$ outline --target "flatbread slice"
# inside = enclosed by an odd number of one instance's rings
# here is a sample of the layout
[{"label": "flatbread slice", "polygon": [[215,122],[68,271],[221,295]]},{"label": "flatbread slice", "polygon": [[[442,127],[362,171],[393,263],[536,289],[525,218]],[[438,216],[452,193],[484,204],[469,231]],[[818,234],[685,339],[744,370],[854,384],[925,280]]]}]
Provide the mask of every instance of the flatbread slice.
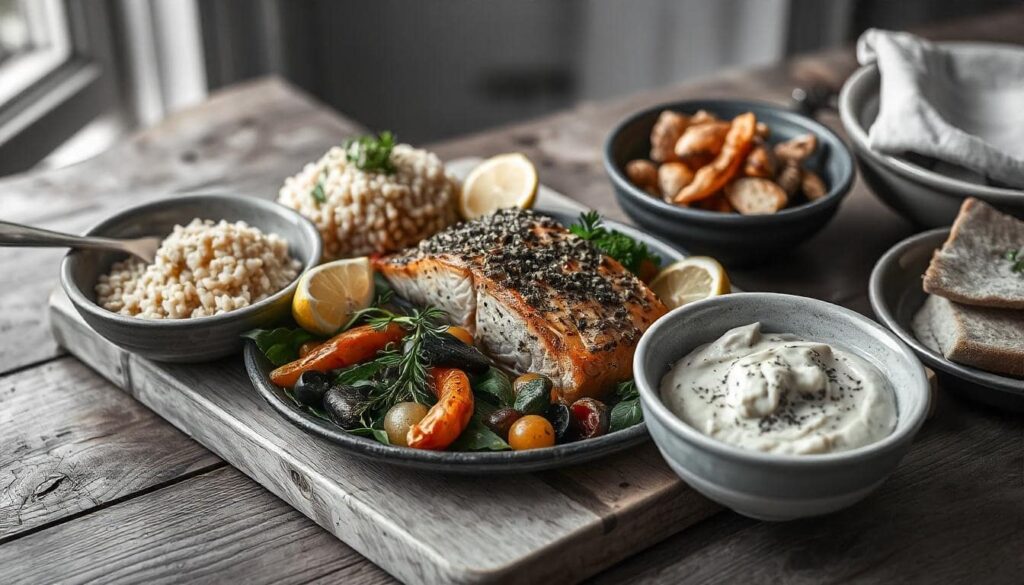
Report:
[{"label": "flatbread slice", "polygon": [[1024,311],[1020,311],[963,305],[935,295],[929,295],[923,306],[915,315],[911,324],[915,336],[928,347],[942,354],[949,360],[990,372],[1024,378]]},{"label": "flatbread slice", "polygon": [[1001,212],[980,200],[969,198],[964,202],[951,230],[950,236],[941,248],[935,252],[924,277],[924,291],[964,304],[992,307],[1024,309],[1024,271],[1013,272],[1015,262],[1006,257],[1012,251],[1020,255],[1019,259],[1024,260],[1024,222]]}]

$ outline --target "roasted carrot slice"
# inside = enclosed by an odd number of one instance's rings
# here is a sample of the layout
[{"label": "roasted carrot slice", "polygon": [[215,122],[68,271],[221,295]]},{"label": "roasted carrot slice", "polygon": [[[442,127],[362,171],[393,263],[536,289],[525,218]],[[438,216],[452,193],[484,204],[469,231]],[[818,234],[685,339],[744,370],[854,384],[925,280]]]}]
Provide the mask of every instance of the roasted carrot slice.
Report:
[{"label": "roasted carrot slice", "polygon": [[421,421],[410,428],[407,437],[407,445],[412,448],[432,450],[443,450],[456,440],[467,426],[474,411],[474,399],[468,377],[461,369],[433,368],[434,387],[438,401]]},{"label": "roasted carrot slice", "polygon": [[320,345],[304,357],[279,367],[271,372],[270,377],[275,385],[292,388],[304,371],[327,372],[331,370],[345,367],[374,358],[379,351],[385,348],[388,344],[398,342],[404,335],[404,330],[396,324],[390,324],[386,328],[379,330],[367,325],[353,328],[339,334]]}]

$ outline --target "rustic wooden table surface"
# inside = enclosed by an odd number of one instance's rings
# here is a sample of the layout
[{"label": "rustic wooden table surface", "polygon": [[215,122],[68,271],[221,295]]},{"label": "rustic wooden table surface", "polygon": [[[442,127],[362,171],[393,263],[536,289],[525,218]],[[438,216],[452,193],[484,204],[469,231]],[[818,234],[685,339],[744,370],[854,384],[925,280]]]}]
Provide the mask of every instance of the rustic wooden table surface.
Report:
[{"label": "rustic wooden table surface", "polygon": [[[284,583],[318,581],[367,584],[393,581],[390,576],[64,352],[49,334],[44,309],[63,251],[0,248],[0,579],[4,582],[211,582]],[[941,394],[937,411],[894,476],[874,496],[844,512],[820,519],[781,524],[762,523],[725,511],[597,575],[594,582],[1020,582],[1024,573],[1024,419]],[[172,193],[195,191],[273,192],[284,178],[359,128],[278,80],[263,80],[224,91],[86,163],[60,170],[10,177],[0,181],[0,218],[77,232],[127,204]],[[524,150],[538,165],[544,182],[609,216],[621,219],[599,160],[602,140],[615,121],[632,111],[658,102],[689,97],[742,97],[785,102],[793,85],[823,82],[837,88],[854,66],[851,50],[810,55],[767,69],[725,72],[705,80],[643,93],[609,103],[587,104],[550,117],[430,146],[444,158]],[[744,289],[789,292],[830,300],[868,314],[867,277],[874,260],[913,228],[886,209],[859,181],[830,226],[811,241],[769,265],[733,273],[735,282]],[[931,37],[1019,42],[1024,36],[1024,8],[928,29]],[[839,130],[838,116],[826,113],[820,119]]]}]

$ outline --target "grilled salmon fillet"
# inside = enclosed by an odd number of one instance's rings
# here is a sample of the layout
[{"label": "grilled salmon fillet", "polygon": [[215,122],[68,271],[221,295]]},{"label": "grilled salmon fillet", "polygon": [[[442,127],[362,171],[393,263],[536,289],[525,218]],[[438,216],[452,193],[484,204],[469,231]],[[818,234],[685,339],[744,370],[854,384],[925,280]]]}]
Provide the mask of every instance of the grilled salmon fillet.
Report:
[{"label": "grilled salmon fillet", "polygon": [[603,398],[615,385],[632,377],[632,357],[641,334],[668,310],[639,278],[549,217],[518,209],[506,209],[482,218],[452,226],[404,252],[375,260],[375,266],[399,295],[416,304],[435,306],[445,311],[452,322],[471,330],[478,345],[502,366],[516,373],[537,372],[550,377],[562,401],[568,403],[582,397]]}]

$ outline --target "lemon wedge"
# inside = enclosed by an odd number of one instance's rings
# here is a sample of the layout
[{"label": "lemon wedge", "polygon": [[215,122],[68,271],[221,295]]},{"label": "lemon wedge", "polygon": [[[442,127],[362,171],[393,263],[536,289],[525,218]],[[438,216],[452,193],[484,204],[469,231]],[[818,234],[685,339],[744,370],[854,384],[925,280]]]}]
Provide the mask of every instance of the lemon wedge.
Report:
[{"label": "lemon wedge", "polygon": [[499,209],[513,207],[529,210],[534,204],[538,187],[538,175],[535,167],[525,155],[518,153],[509,153],[492,157],[481,163],[470,172],[463,184],[459,202],[459,209],[464,219],[471,220],[491,213]]},{"label": "lemon wedge", "polygon": [[731,289],[729,278],[723,267],[715,259],[704,256],[693,256],[676,262],[661,270],[657,276],[650,282],[650,288],[670,310],[698,300],[729,293]]},{"label": "lemon wedge", "polygon": [[315,267],[303,275],[298,284],[292,303],[292,313],[295,320],[303,329],[320,336],[329,336],[338,332],[352,317],[355,312],[369,307],[373,300],[374,292],[373,270],[368,257],[355,258],[338,260]]}]

